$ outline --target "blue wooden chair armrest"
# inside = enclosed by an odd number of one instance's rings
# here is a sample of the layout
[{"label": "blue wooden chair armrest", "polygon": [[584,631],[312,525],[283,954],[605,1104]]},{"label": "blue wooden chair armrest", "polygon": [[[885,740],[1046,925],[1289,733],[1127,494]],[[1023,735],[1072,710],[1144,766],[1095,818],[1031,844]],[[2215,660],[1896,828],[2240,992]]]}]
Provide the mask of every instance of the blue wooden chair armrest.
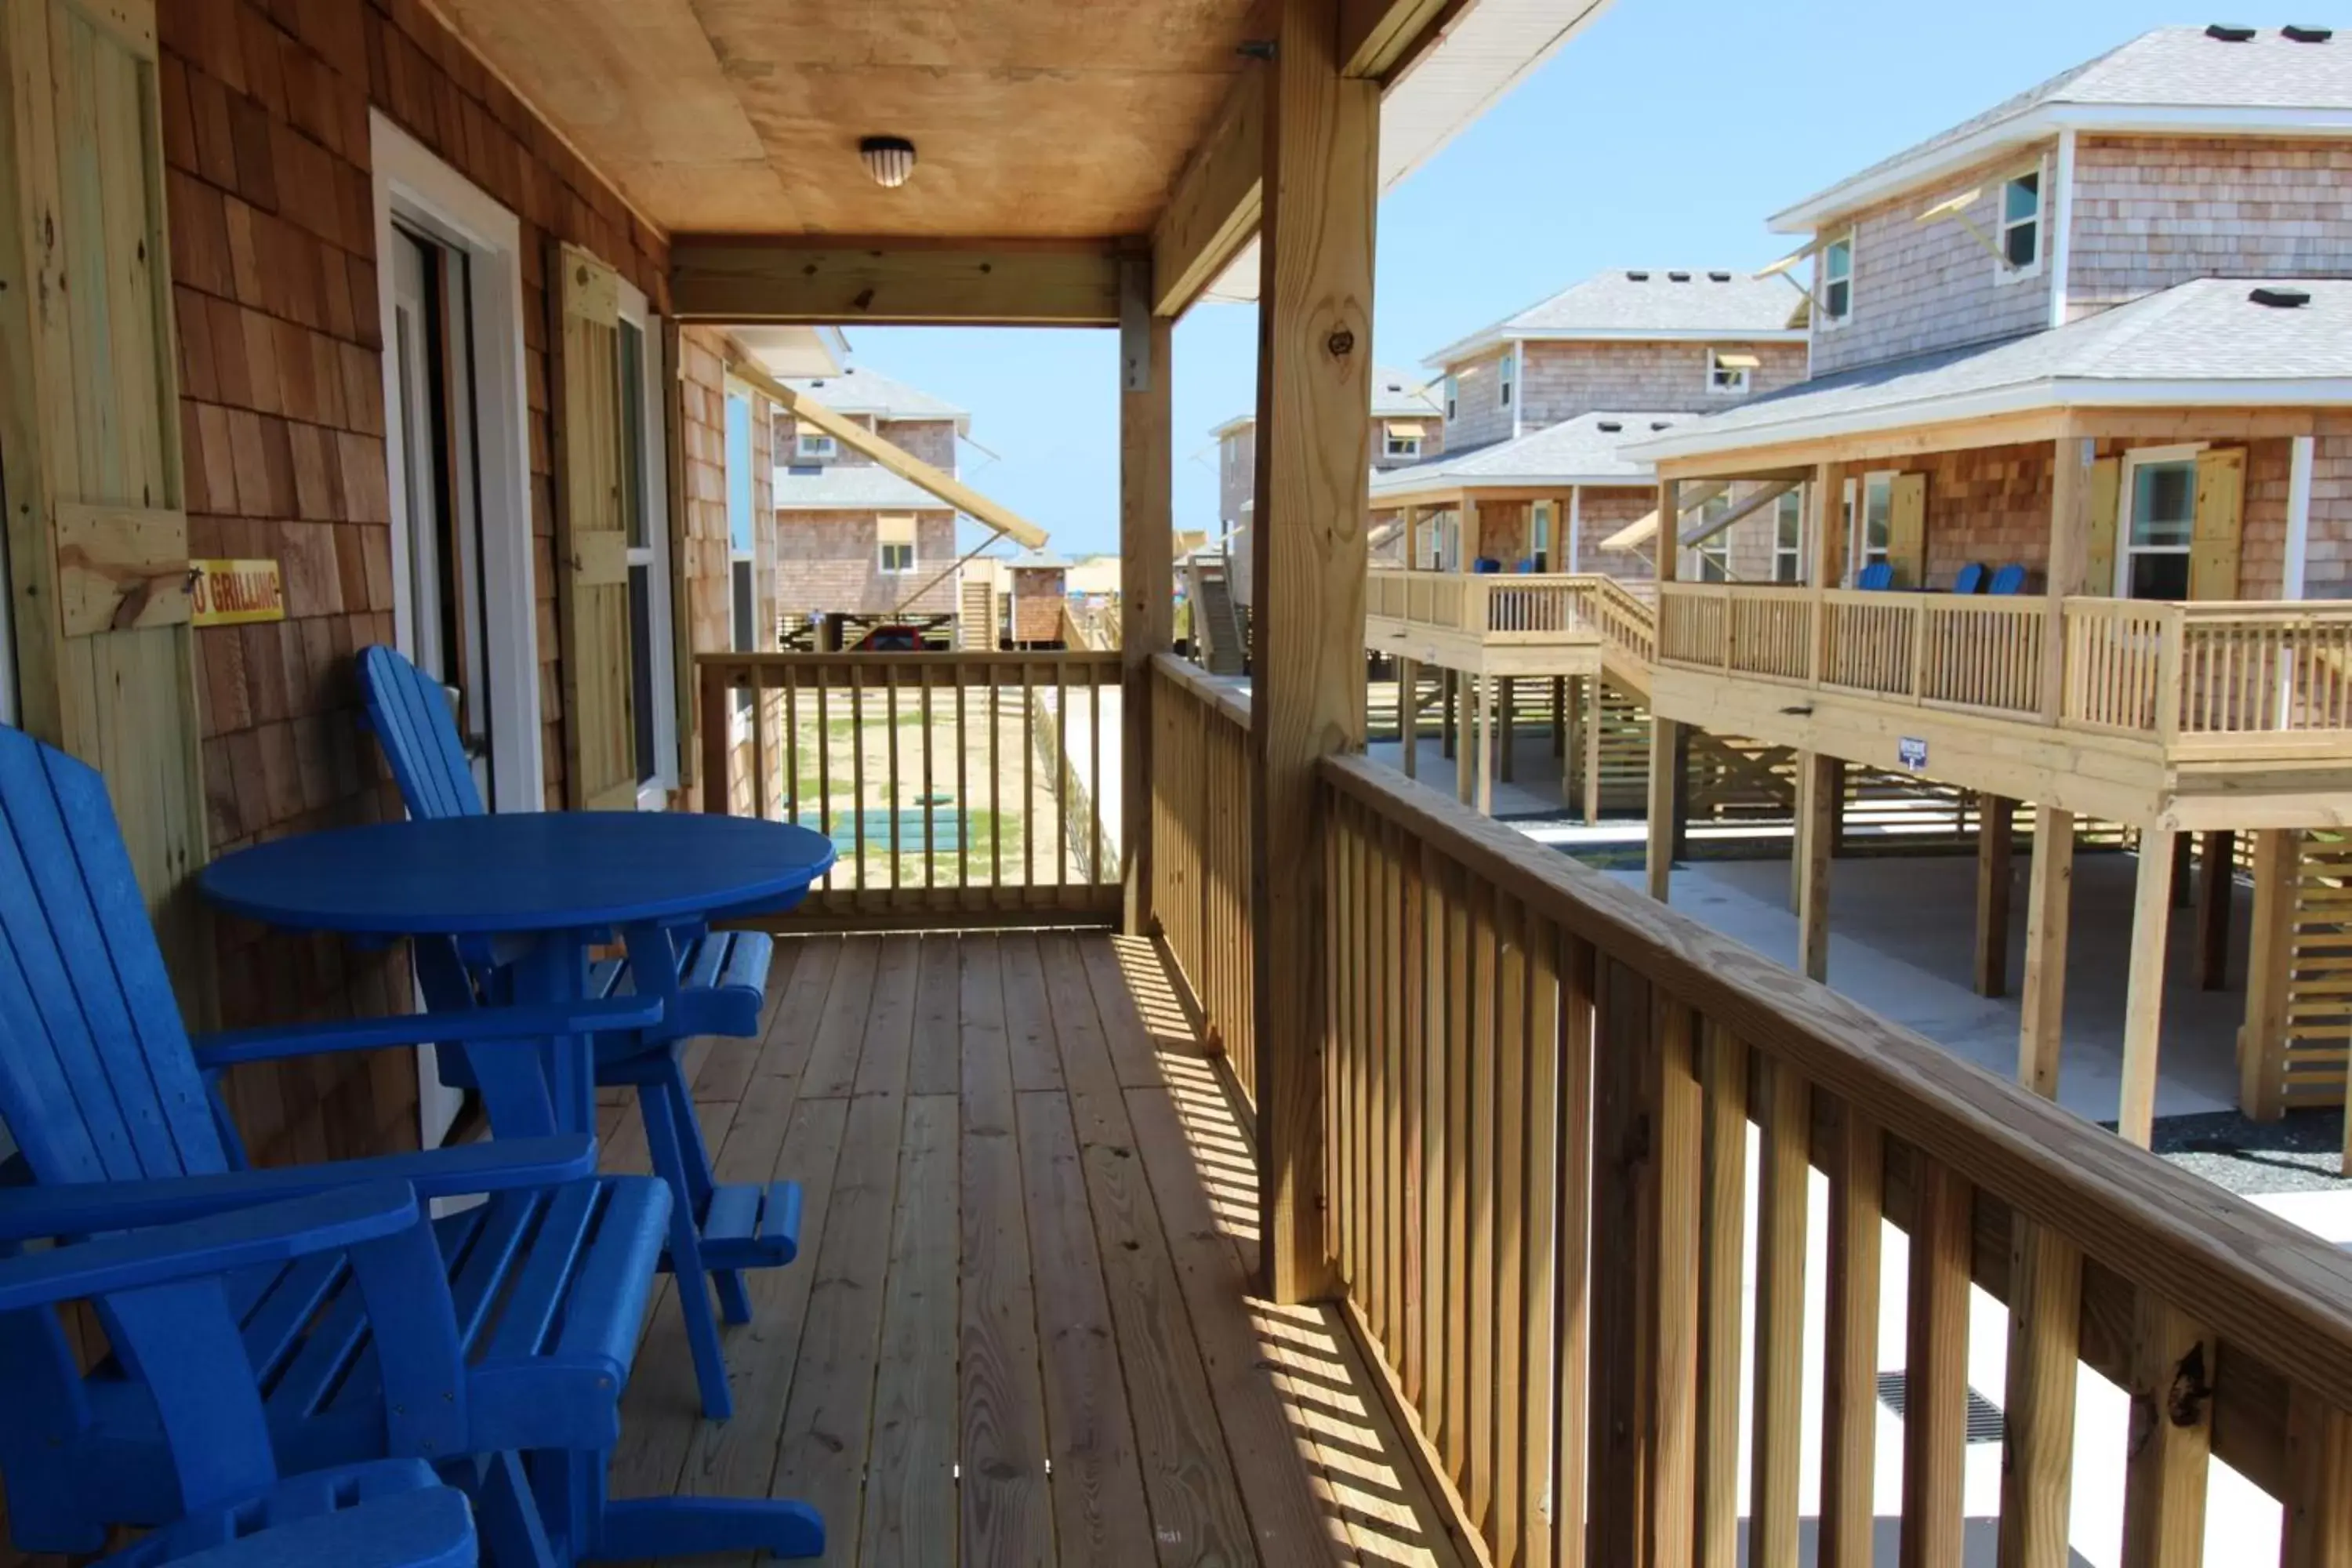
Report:
[{"label": "blue wooden chair armrest", "polygon": [[146,1542],[118,1556],[106,1558],[96,1568],[316,1568],[322,1563],[342,1568],[473,1568],[480,1557],[467,1498],[454,1488],[434,1485],[399,1495],[365,1500],[352,1506],[284,1523],[184,1554],[173,1554],[167,1542],[159,1552]]},{"label": "blue wooden chair armrest", "polygon": [[583,1134],[507,1140],[429,1152],[357,1159],[313,1166],[269,1168],[215,1174],[0,1189],[0,1243],[92,1234],[169,1223],[384,1182],[407,1182],[421,1200],[552,1186],[589,1175],[594,1171],[595,1142]]},{"label": "blue wooden chair armrest", "polygon": [[[397,1182],[375,1182],[216,1214],[0,1260],[0,1313],[226,1273],[257,1265],[281,1263],[316,1252],[345,1248],[393,1234],[417,1223],[419,1211],[414,1189]],[[52,1223],[37,1234],[72,1234],[78,1218],[64,1226]],[[42,1189],[28,1194],[37,1199],[71,1189]]]},{"label": "blue wooden chair armrest", "polygon": [[663,998],[650,993],[553,1005],[515,1006],[432,1012],[357,1020],[294,1024],[219,1032],[196,1037],[193,1044],[199,1065],[207,1071],[239,1064],[342,1050],[410,1047],[453,1042],[473,1044],[516,1040],[539,1041],[549,1037],[646,1027],[661,1022]]}]

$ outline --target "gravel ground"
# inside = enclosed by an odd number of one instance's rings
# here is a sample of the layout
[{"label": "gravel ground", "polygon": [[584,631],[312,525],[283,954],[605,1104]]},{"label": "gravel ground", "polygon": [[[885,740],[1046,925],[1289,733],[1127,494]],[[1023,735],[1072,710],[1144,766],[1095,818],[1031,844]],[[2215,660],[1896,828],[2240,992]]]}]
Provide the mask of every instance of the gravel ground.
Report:
[{"label": "gravel ground", "polygon": [[2352,1183],[2337,1173],[2342,1156],[2343,1112],[2336,1108],[2292,1111],[2276,1122],[2256,1122],[2231,1111],[2166,1118],[2154,1123],[2152,1150],[2161,1157],[2216,1184],[2242,1194],[2332,1191],[2352,1188]]}]

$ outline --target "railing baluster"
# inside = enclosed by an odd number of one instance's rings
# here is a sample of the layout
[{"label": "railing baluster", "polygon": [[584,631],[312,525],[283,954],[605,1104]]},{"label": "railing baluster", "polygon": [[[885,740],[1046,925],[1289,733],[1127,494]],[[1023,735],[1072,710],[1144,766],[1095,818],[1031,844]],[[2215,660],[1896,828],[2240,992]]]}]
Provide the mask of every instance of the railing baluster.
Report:
[{"label": "railing baluster", "polygon": [[850,721],[851,820],[855,859],[854,891],[862,897],[870,886],[866,864],[866,849],[864,689],[863,666],[853,663],[848,668]]},{"label": "railing baluster", "polygon": [[1748,1563],[1757,1568],[1793,1568],[1797,1561],[1800,1461],[1811,1124],[1809,1087],[1791,1067],[1769,1059],[1761,1064],[1762,1151],[1760,1155],[1756,1301],[1756,1354],[1750,1532]]},{"label": "railing baluster", "polygon": [[2000,1557],[2005,1568],[2065,1568],[2072,1559],[2069,1540],[2078,1366],[2082,1262],[2080,1252],[2061,1236],[2023,1215],[2011,1215],[2009,1346],[2006,1378]]},{"label": "railing baluster", "polygon": [[1496,1372],[1496,1034],[1500,936],[1496,906],[1491,885],[1481,879],[1472,885],[1470,902],[1472,1032],[1465,1043],[1470,1075],[1466,1153],[1468,1270],[1464,1278],[1467,1306],[1468,1394],[1465,1494],[1473,1521],[1487,1529],[1494,1495]]},{"label": "railing baluster", "polygon": [[1645,1529],[1643,1333],[1641,1328],[1643,1189],[1654,1157],[1644,1080],[1651,1016],[1649,984],[1633,971],[1605,956],[1597,963],[1591,1167],[1597,1177],[1591,1194],[1591,1256],[1607,1262],[1591,1273],[1586,1562],[1595,1568],[1641,1563]]},{"label": "railing baluster", "polygon": [[1562,934],[1559,943],[1560,988],[1559,1073],[1555,1124],[1559,1155],[1556,1207],[1559,1237],[1554,1303],[1555,1375],[1552,1415],[1551,1510],[1554,1568],[1580,1568],[1587,1561],[1586,1504],[1589,1449],[1591,1249],[1593,1232],[1594,1071],[1597,981],[1595,951],[1588,942]]},{"label": "railing baluster", "polygon": [[1654,1216],[1643,1249],[1655,1259],[1651,1298],[1655,1314],[1651,1424],[1654,1434],[1646,1508],[1650,1515],[1653,1560],[1661,1564],[1690,1563],[1695,1541],[1701,1349],[1701,1218],[1703,1207],[1703,1100],[1696,1058],[1695,1021],[1688,1005],[1654,992],[1656,1131]]},{"label": "railing baluster", "polygon": [[751,804],[753,816],[762,819],[768,818],[771,797],[766,750],[767,733],[766,715],[767,699],[763,668],[755,668],[751,675]]},{"label": "railing baluster", "polygon": [[1020,683],[1021,789],[1021,814],[1029,829],[1023,834],[1022,874],[1024,899],[1038,881],[1034,864],[1039,827],[1035,778],[1036,752],[1034,725],[1036,695],[1034,665],[1024,658],[1018,667]]},{"label": "railing baluster", "polygon": [[2204,1328],[2144,1287],[2140,1292],[2132,1345],[2131,1414],[2125,1489],[2122,1563],[2125,1568],[2194,1568],[2202,1562],[2211,1433],[2212,1380],[2218,1370],[2215,1342]]},{"label": "railing baluster", "polygon": [[1841,1106],[1829,1176],[1828,1232],[1822,1511],[1819,1568],[1873,1568],[1874,1550],[1874,1485],[1885,1142],[1876,1125],[1851,1103]]},{"label": "railing baluster", "polygon": [[1746,1266],[1748,1057],[1745,1047],[1727,1029],[1710,1021],[1705,1036],[1704,1085],[1706,1177],[1698,1295],[1703,1306],[1698,1421],[1697,1552],[1699,1568],[1734,1568],[1738,1555],[1738,1468]]},{"label": "railing baluster", "polygon": [[[820,664],[814,668],[816,700],[816,745],[818,756],[818,830],[830,837],[834,830],[831,783],[832,777],[832,740],[828,707],[829,691],[836,668],[829,664]],[[842,868],[838,859],[826,877],[827,889],[838,888]]]},{"label": "railing baluster", "polygon": [[935,826],[935,796],[937,793],[934,767],[933,702],[932,690],[934,683],[931,668],[925,666],[920,671],[919,710],[921,731],[921,773],[924,884],[927,893],[937,887],[938,842]]},{"label": "railing baluster", "polygon": [[1972,1192],[1960,1175],[1915,1150],[1906,1355],[1901,1568],[1945,1568],[1962,1560],[1963,1527],[1961,1482],[1966,1440],[1967,1343],[1972,1238]]},{"label": "railing baluster", "polygon": [[1545,1568],[1552,1560],[1552,1521],[1547,1515],[1552,1465],[1551,1403],[1558,1375],[1558,1337],[1554,1305],[1561,1245],[1557,1238],[1559,1146],[1557,1111],[1561,1073],[1559,933],[1552,922],[1531,915],[1523,932],[1528,982],[1523,1078],[1515,1095],[1514,1114],[1523,1121],[1525,1144],[1523,1211],[1528,1249],[1520,1309],[1520,1339],[1526,1348],[1520,1395],[1509,1401],[1513,1446],[1519,1460],[1519,1561],[1529,1568]]},{"label": "railing baluster", "polygon": [[900,802],[903,774],[900,761],[898,713],[898,665],[886,662],[883,666],[885,696],[887,700],[886,734],[887,775],[885,784],[891,855],[889,886],[894,891],[901,886],[903,860]]},{"label": "railing baluster", "polygon": [[1493,1383],[1499,1395],[1495,1412],[1492,1523],[1488,1533],[1497,1568],[1516,1568],[1521,1538],[1523,1459],[1518,1450],[1525,1392],[1524,1294],[1527,1261],[1525,1078],[1528,1050],[1527,973],[1524,911],[1516,900],[1499,900],[1496,911],[1496,1006],[1494,1040],[1494,1363]]},{"label": "railing baluster", "polygon": [[785,742],[785,786],[787,794],[787,820],[798,826],[801,819],[800,770],[803,747],[798,718],[797,698],[802,669],[796,665],[786,668],[783,674]]},{"label": "railing baluster", "polygon": [[2289,1494],[2285,1503],[2284,1568],[2352,1568],[2352,1419],[2317,1396],[2297,1387],[2289,1396],[2288,1445]]}]

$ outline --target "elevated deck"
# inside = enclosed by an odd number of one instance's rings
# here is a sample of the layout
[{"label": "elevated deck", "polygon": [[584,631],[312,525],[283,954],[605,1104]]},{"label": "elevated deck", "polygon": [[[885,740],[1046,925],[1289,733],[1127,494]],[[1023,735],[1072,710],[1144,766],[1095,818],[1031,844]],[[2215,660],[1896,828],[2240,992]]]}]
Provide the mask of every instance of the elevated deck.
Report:
[{"label": "elevated deck", "polygon": [[1387,568],[1371,570],[1368,575],[1366,647],[1378,654],[1473,674],[1495,676],[1608,676],[1637,689],[1645,687],[1654,622],[1651,606],[1612,577],[1587,574],[1465,574]]}]

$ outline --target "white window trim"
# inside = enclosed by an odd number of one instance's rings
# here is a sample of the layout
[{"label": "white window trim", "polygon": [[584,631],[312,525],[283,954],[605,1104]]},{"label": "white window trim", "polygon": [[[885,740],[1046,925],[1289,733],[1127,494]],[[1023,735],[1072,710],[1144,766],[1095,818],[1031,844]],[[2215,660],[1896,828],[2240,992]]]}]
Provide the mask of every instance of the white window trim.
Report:
[{"label": "white window trim", "polygon": [[[377,110],[371,110],[372,178],[383,342],[394,342],[393,243],[394,216],[468,256],[473,341],[474,405],[486,605],[531,606],[535,602],[522,310],[520,220]],[[535,613],[486,616],[495,811],[538,811],[545,807]],[[398,419],[386,418],[386,452],[392,529],[395,643],[404,649],[415,647],[407,537],[398,520],[406,516],[406,459]],[[399,407],[396,355],[379,355],[387,411]]]},{"label": "white window trim", "polygon": [[1717,396],[1742,396],[1748,394],[1751,384],[1751,371],[1747,367],[1734,367],[1731,373],[1737,376],[1737,385],[1726,386],[1719,384],[1718,378],[1724,368],[1718,364],[1719,354],[1717,349],[1710,347],[1706,352],[1706,389],[1708,395]]},{"label": "white window trim", "polygon": [[795,429],[793,456],[795,460],[813,458],[831,459],[839,457],[839,444],[837,438],[829,433],[807,431]]},{"label": "white window trim", "polygon": [[1402,458],[1417,459],[1421,455],[1423,437],[1400,437],[1390,435],[1384,437],[1384,455],[1391,458]]},{"label": "white window trim", "polygon": [[[2049,250],[2052,179],[2046,160],[2039,160],[2004,174],[1994,189],[1995,283],[1999,286],[2042,277]],[[2038,175],[2036,213],[2032,220],[2037,229],[2034,262],[2023,268],[2012,267],[2008,260],[2007,242],[2010,230],[2026,220],[2011,221],[2007,216],[2006,191],[2012,182],[2028,174]]]},{"label": "white window trim", "polygon": [[[1773,580],[1777,584],[1801,584],[1805,576],[1805,537],[1809,522],[1808,487],[1801,486],[1776,500],[1771,513]],[[1780,542],[1780,515],[1792,497],[1795,500],[1797,514],[1797,541],[1792,547],[1784,548]],[[1793,574],[1785,579],[1780,575],[1782,556],[1792,553],[1795,557]]]},{"label": "white window trim", "polygon": [[619,317],[639,330],[643,345],[640,360],[644,449],[639,458],[646,479],[646,546],[627,551],[628,564],[648,566],[648,634],[651,643],[651,683],[654,699],[653,731],[656,766],[655,777],[638,787],[639,809],[664,810],[678,784],[678,736],[673,618],[674,603],[667,500],[667,403],[662,377],[661,318],[651,312],[646,296],[625,279],[619,281]]},{"label": "white window trim", "polygon": [[[759,560],[761,528],[755,487],[752,510],[752,548],[747,551],[734,548],[731,516],[727,519],[728,543],[726,591],[729,612],[729,649],[734,647],[735,567],[740,563],[750,563],[752,569],[752,615],[754,618],[754,646],[758,646],[756,624],[759,611]],[[730,374],[724,378],[721,389],[719,442],[724,471],[730,420],[727,405],[733,398],[744,398],[754,425],[761,416],[761,398],[749,384]],[[750,705],[734,705],[730,708],[730,745],[741,745],[751,737]],[[775,525],[772,510],[767,522],[771,532]],[[747,444],[756,454],[756,439]]]},{"label": "white window trim", "polygon": [[[1817,294],[1811,317],[1818,329],[1834,331],[1853,321],[1856,300],[1855,280],[1858,270],[1858,225],[1848,225],[1845,228],[1823,240],[1819,254]],[[1841,238],[1847,246],[1848,267],[1845,280],[1848,290],[1846,310],[1843,315],[1832,315],[1827,308],[1831,281],[1826,269],[1829,251]]]},{"label": "white window trim", "polygon": [[1845,483],[1846,529],[1848,544],[1846,583],[1850,585],[1856,582],[1860,573],[1870,563],[1867,544],[1866,500],[1871,480],[1885,479],[1889,492],[1891,508],[1893,485],[1900,470],[1890,468],[1878,468],[1848,477]]},{"label": "white window trim", "polygon": [[[2113,576],[2109,588],[2111,597],[2128,598],[2132,556],[2143,551],[2132,543],[2132,516],[2137,468],[2163,463],[2191,462],[2210,446],[2208,442],[2189,442],[2162,447],[2128,449],[2122,456],[2118,476]],[[2193,501],[2191,543],[2177,548],[2148,549],[2144,552],[2189,555],[2193,552]]]}]

